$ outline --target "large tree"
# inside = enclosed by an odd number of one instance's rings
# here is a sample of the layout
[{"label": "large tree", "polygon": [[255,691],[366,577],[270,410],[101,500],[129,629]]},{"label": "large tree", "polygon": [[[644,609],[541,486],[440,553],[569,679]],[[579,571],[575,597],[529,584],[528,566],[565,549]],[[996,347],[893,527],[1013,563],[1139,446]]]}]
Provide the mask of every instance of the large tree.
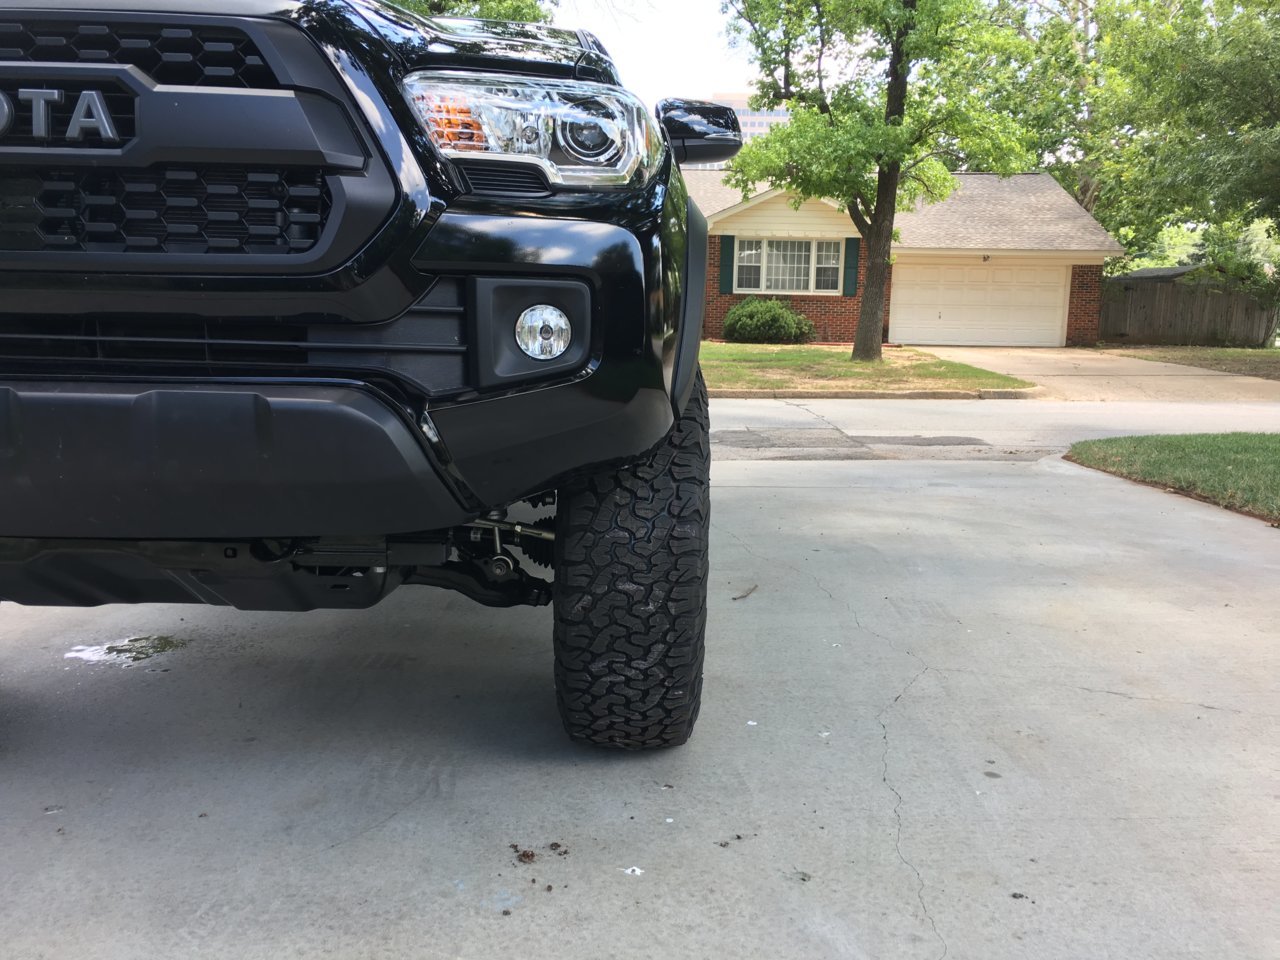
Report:
[{"label": "large tree", "polygon": [[1019,38],[1005,62],[983,79],[995,106],[1014,115],[1032,132],[1041,164],[1134,253],[1154,250],[1160,230],[1169,224],[1246,222],[1280,213],[1280,105],[1280,7],[1275,0],[988,0],[993,18],[1010,26]]},{"label": "large tree", "polygon": [[1129,23],[1118,33],[1127,59],[1134,133],[1125,140],[1121,163],[1137,172],[1149,200],[1173,216],[1213,223],[1262,219],[1280,220],[1280,0],[1179,0],[1131,0],[1132,12],[1143,24]]},{"label": "large tree", "polygon": [[1003,174],[1025,168],[1030,161],[1020,126],[1010,115],[993,110],[975,79],[1000,57],[1001,32],[980,0],[725,0],[724,9],[734,16],[732,29],[752,50],[760,72],[754,103],[763,108],[787,107],[791,120],[748,144],[730,166],[729,181],[747,193],[761,184],[788,190],[800,201],[814,196],[838,201],[863,239],[867,268],[853,353],[854,359],[879,360],[896,211],[945,198],[955,185],[949,169],[963,156],[980,169]]},{"label": "large tree", "polygon": [[994,107],[1018,117],[1028,131],[1040,165],[1054,175],[1086,211],[1094,212],[1104,191],[1103,167],[1115,143],[1119,118],[1115,102],[1128,85],[1110,62],[1111,28],[1123,14],[1119,9],[1124,0],[990,0],[991,15],[996,21],[1009,27],[1018,40],[1005,47],[1007,56],[982,78]]}]

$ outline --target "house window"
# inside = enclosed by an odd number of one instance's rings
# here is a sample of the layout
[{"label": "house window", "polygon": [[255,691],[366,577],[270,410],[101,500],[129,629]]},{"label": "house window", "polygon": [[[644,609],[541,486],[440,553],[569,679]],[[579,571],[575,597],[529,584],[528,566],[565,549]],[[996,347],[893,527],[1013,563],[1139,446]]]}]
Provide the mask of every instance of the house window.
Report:
[{"label": "house window", "polygon": [[736,243],[734,292],[808,293],[839,294],[842,252],[842,240],[779,240],[739,239]]},{"label": "house window", "polygon": [[745,240],[739,242],[737,254],[737,272],[738,286],[747,289],[759,289],[761,281],[761,268],[762,240]]},{"label": "house window", "polygon": [[818,291],[839,291],[840,249],[841,245],[839,241],[816,241],[815,246],[815,278],[814,289]]},{"label": "house window", "polygon": [[771,240],[766,243],[767,254],[765,290],[782,292],[799,291],[809,291],[810,285],[812,243],[808,241],[777,241]]}]

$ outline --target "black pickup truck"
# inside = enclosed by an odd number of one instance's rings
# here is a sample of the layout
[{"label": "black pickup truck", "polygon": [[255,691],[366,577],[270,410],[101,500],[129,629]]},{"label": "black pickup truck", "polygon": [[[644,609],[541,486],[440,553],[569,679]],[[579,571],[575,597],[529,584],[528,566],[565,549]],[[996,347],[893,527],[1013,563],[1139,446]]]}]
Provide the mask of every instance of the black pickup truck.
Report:
[{"label": "black pickup truck", "polygon": [[59,0],[37,7],[0,0],[0,599],[35,605],[200,602],[261,611],[368,607],[406,583],[446,587],[493,606],[554,604],[555,676],[560,712],[573,739],[638,749],[684,743],[696,719],[702,680],[709,528],[707,399],[698,368],[706,253],[706,223],[688,197],[677,164],[728,159],[742,142],[732,110],[689,100],[662,101],[653,116],[622,86],[608,54],[591,34],[541,26],[422,18],[376,0]]}]

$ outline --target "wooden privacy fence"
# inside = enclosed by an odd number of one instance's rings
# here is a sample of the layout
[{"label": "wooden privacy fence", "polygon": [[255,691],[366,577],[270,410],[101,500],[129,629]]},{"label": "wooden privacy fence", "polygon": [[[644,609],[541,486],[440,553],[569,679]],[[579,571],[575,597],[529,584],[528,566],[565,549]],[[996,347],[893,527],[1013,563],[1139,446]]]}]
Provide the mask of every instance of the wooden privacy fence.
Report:
[{"label": "wooden privacy fence", "polygon": [[1121,276],[1104,280],[1100,335],[1103,341],[1151,344],[1268,347],[1275,336],[1276,312],[1242,293],[1225,291],[1203,283],[1186,283],[1171,279],[1130,278]]}]

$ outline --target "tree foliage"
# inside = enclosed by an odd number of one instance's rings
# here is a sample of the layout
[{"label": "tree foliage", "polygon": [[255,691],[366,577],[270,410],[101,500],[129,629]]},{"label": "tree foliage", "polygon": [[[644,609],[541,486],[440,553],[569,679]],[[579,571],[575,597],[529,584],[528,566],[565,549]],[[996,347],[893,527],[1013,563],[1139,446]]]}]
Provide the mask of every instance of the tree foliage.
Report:
[{"label": "tree foliage", "polygon": [[746,194],[762,184],[794,192],[798,202],[814,196],[839,201],[863,238],[868,264],[853,355],[861,359],[878,359],[894,219],[898,210],[945,198],[955,186],[950,170],[964,161],[1001,174],[1023,169],[1031,162],[1020,123],[1008,113],[994,110],[974,78],[1001,57],[1002,33],[979,0],[725,0],[737,38],[750,45],[760,72],[754,103],[763,108],[787,107],[792,121],[749,143],[731,165],[728,180]]},{"label": "tree foliage", "polygon": [[1089,212],[1096,208],[1105,187],[1100,171],[1112,145],[1117,122],[1114,105],[1119,78],[1111,75],[1109,37],[1118,0],[991,0],[990,9],[993,20],[1010,28],[1012,36],[1003,49],[1004,56],[980,80],[995,109],[1017,116],[1022,122],[1039,161]]},{"label": "tree foliage", "polygon": [[1012,28],[1019,41],[1008,47],[1009,58],[983,80],[996,107],[1016,115],[1031,134],[1042,164],[1134,254],[1155,250],[1162,230],[1176,224],[1233,225],[1233,231],[1259,218],[1276,219],[1280,206],[1280,5],[1274,0],[991,0],[992,17]]},{"label": "tree foliage", "polygon": [[1185,0],[1171,7],[1153,0],[1132,0],[1132,18],[1117,35],[1126,52],[1131,128],[1117,165],[1140,176],[1148,202],[1172,215],[1212,223],[1280,218],[1280,4],[1275,0],[1233,0],[1229,3]]},{"label": "tree foliage", "polygon": [[1103,171],[1119,188],[1111,217],[1123,216],[1132,225],[1118,231],[1134,250],[1148,249],[1141,226],[1194,224],[1198,246],[1186,262],[1202,265],[1198,276],[1273,305],[1280,303],[1280,277],[1276,273],[1275,225],[1280,215],[1280,4],[1275,0],[1125,0],[1126,19],[1118,21],[1114,32],[1116,71],[1124,75],[1124,127],[1117,132],[1117,147]]},{"label": "tree foliage", "polygon": [[556,0],[393,0],[399,5],[422,15],[430,17],[449,16],[521,22],[550,22]]}]

